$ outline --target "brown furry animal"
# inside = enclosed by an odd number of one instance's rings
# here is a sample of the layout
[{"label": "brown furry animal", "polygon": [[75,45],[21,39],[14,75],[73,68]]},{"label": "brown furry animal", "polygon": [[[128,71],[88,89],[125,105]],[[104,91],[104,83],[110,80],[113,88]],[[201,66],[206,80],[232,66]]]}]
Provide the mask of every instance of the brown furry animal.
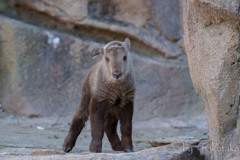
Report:
[{"label": "brown furry animal", "polygon": [[[130,50],[130,41],[127,37],[124,42],[116,41],[112,41],[102,48],[96,48],[92,50],[91,55],[92,56],[102,55],[102,60],[94,65],[90,70],[88,74],[83,81],[82,94],[80,104],[72,121],[72,123],[68,134],[64,141],[63,148],[64,152],[70,152],[74,146],[76,141],[84,126],[89,114],[90,114],[91,130],[92,141],[89,148],[91,152],[102,152],[102,139],[105,131],[110,142],[113,150],[118,151],[133,152],[132,137],[132,121],[134,102],[135,90],[134,75],[132,67]],[[120,120],[121,130],[121,141],[119,138],[117,132],[117,126],[118,120]]]}]

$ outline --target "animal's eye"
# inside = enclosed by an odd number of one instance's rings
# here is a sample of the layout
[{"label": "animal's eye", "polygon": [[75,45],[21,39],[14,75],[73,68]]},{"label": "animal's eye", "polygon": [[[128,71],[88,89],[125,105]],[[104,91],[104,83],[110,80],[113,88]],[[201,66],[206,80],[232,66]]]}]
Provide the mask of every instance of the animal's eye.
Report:
[{"label": "animal's eye", "polygon": [[127,60],[127,56],[124,56],[123,59],[125,62]]},{"label": "animal's eye", "polygon": [[108,63],[109,61],[109,57],[105,57],[105,59]]}]

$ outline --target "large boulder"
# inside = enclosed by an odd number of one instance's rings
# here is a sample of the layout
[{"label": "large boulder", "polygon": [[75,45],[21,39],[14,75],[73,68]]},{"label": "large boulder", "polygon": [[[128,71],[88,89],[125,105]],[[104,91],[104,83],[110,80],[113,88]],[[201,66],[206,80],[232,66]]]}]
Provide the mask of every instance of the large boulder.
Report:
[{"label": "large boulder", "polygon": [[59,0],[56,1],[52,0],[40,0],[36,1],[30,0],[18,0],[8,1],[4,0],[7,5],[2,10],[11,16],[38,25],[50,26],[54,29],[59,28],[59,26],[64,26],[61,30],[76,31],[73,33],[92,39],[96,39],[101,42],[104,42],[125,37],[129,37],[137,42],[133,47],[136,50],[150,54],[158,54],[169,59],[177,59],[186,60],[186,56],[182,50],[182,30],[180,24],[179,14],[180,12],[178,2],[177,0],[170,1],[164,0],[159,1],[155,0],[140,0],[136,1],[134,0],[125,2],[120,0],[93,1],[89,0],[78,1],[76,0],[71,1]]},{"label": "large boulder", "polygon": [[206,112],[207,119],[210,132],[210,144],[208,150],[210,150],[212,154],[212,158],[217,160],[233,158],[239,159],[239,128],[239,97],[240,93],[239,76],[240,71],[239,58],[239,1],[235,0],[230,0],[226,1],[222,0],[218,1],[214,0],[184,0],[182,5],[183,9],[184,42],[189,64],[191,77],[192,78],[195,90],[200,95],[203,107]]},{"label": "large boulder", "polygon": [[[1,43],[0,50],[0,72],[0,94],[2,106],[6,111],[30,117],[56,114],[65,116],[74,114],[81,95],[81,81],[89,69],[98,59],[91,59],[89,53],[92,48],[98,46],[103,46],[104,44],[94,42],[93,40],[83,40],[68,34],[65,34],[41,28],[18,21],[0,15],[0,39]],[[191,115],[198,114],[201,110],[199,100],[194,91],[190,77],[188,67],[186,61],[171,60],[165,59],[160,56],[144,56],[134,51],[133,54],[133,62],[136,75],[137,92],[135,102],[135,111],[134,120],[144,120],[156,117],[169,117],[181,115]],[[137,42],[132,40],[133,45]]]},{"label": "large boulder", "polygon": [[0,55],[1,67],[1,96],[3,108],[7,111],[27,116],[50,115],[56,113],[67,112],[63,114],[71,114],[75,109],[79,100],[81,88],[81,81],[83,77],[87,72],[90,66],[94,64],[95,61],[90,58],[89,51],[92,49],[90,45],[82,41],[71,36],[54,32],[49,30],[45,30],[17,21],[1,16],[0,21],[1,26],[0,29],[1,50]]},{"label": "large boulder", "polygon": [[133,24],[138,27],[142,27],[148,30],[155,30],[154,34],[162,34],[168,39],[172,41],[176,41],[182,38],[182,31],[180,23],[180,16],[179,18],[180,10],[178,0],[138,0],[125,1],[117,0],[104,0],[106,1],[98,0],[80,0],[82,1],[74,0],[69,1],[63,0],[39,0],[35,1],[31,0],[14,0],[13,3],[20,6],[27,7],[39,12],[42,12],[60,20],[70,23],[80,23],[88,18],[101,20],[107,23],[110,22],[118,23],[118,25],[122,25]]}]

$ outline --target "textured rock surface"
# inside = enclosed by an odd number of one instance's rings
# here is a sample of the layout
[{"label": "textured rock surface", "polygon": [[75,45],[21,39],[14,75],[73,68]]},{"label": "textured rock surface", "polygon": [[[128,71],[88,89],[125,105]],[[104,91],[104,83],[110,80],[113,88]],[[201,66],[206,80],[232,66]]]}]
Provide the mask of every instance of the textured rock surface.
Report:
[{"label": "textured rock surface", "polygon": [[235,13],[239,13],[239,1],[237,0],[201,0],[204,4],[204,2],[209,3],[214,6],[227,10],[229,11],[227,12],[231,12],[237,14]]},{"label": "textured rock surface", "polygon": [[172,41],[176,41],[182,38],[182,31],[181,24],[179,19],[180,19],[181,10],[179,6],[178,0],[153,0],[151,4],[152,10],[151,19],[153,27],[155,27],[156,31],[160,32],[161,33],[167,38]]},{"label": "textured rock surface", "polygon": [[70,114],[74,112],[80,97],[81,85],[81,81],[83,77],[87,72],[90,66],[94,64],[94,60],[90,59],[89,52],[92,48],[87,44],[80,40],[73,37],[50,31],[38,28],[19,22],[2,17],[0,17],[1,28],[0,30],[1,34],[0,38],[3,43],[1,43],[1,83],[2,81],[1,95],[3,107],[6,111],[28,116],[47,115],[64,112],[62,108],[67,108],[65,113]]},{"label": "textured rock surface", "polygon": [[154,147],[170,144],[173,144],[171,143],[176,144],[183,145],[183,143],[194,145],[198,144],[200,140],[195,137],[185,136],[180,136],[176,137],[165,138],[150,140],[149,143]]},{"label": "textured rock surface", "polygon": [[30,7],[41,12],[51,15],[51,16],[61,18],[62,20],[70,22],[71,21],[80,21],[87,17],[88,13],[88,0],[81,0],[81,2],[80,2],[77,0],[39,0],[35,1],[29,0],[14,0],[13,3],[25,5],[26,7]]},{"label": "textured rock surface", "polygon": [[[85,41],[69,35],[40,28],[17,21],[2,16],[0,17],[1,27],[0,33],[1,45],[1,80],[2,84],[1,91],[2,105],[6,111],[28,116],[50,115],[54,113],[66,115],[73,115],[78,104],[81,88],[81,80],[87,72],[91,65],[95,63],[97,59],[91,59],[88,52],[94,47],[103,45],[90,41]],[[137,90],[135,116],[135,120],[143,120],[160,116],[165,117],[193,113],[198,114],[201,110],[198,98],[194,93],[186,62],[156,59],[155,60],[150,57],[144,57],[134,53],[133,59],[136,75]]]},{"label": "textured rock surface", "polygon": [[228,158],[238,153],[238,151],[232,151],[230,147],[239,147],[240,141],[235,137],[239,129],[238,123],[239,119],[239,97],[240,93],[239,80],[239,72],[240,68],[239,61],[239,53],[237,49],[239,45],[239,17],[236,10],[239,6],[239,2],[232,0],[227,1],[201,0],[185,0],[183,3],[184,41],[185,47],[187,53],[191,75],[196,92],[201,96],[202,104],[206,112],[208,124],[210,132],[210,145],[214,158],[219,160]]},{"label": "textured rock surface", "polygon": [[179,17],[180,10],[179,7],[178,0],[160,0],[133,0],[126,2],[119,0],[108,0],[104,1],[98,0],[94,1],[88,0],[79,1],[75,0],[68,1],[62,0],[53,1],[55,0],[43,0],[37,1],[15,0],[14,3],[19,5],[28,7],[38,11],[43,12],[59,19],[69,22],[73,23],[77,23],[83,20],[88,18],[99,19],[105,21],[114,21],[121,24],[131,23],[139,27],[150,29],[155,29],[156,31],[161,33],[169,39],[174,41],[178,40],[182,38],[182,32]]},{"label": "textured rock surface", "polygon": [[[75,1],[67,2],[62,0],[54,1],[42,0],[38,1],[14,0],[10,2],[5,0],[3,0],[10,4],[4,10],[8,10],[10,15],[18,18],[22,16],[26,18],[28,22],[36,23],[40,25],[44,24],[48,26],[52,23],[52,28],[57,28],[56,24],[52,22],[54,20],[61,23],[65,26],[64,31],[67,27],[70,30],[77,30],[81,36],[86,36],[92,39],[97,39],[101,41],[112,40],[125,37],[126,36],[139,42],[133,47],[139,50],[143,53],[151,53],[153,52],[161,55],[167,58],[177,58],[184,59],[185,55],[179,47],[179,43],[172,43],[171,41],[177,41],[181,42],[182,36],[182,30],[180,25],[178,4],[176,0],[165,3],[159,3],[159,1],[141,0],[136,3],[133,1],[124,2],[119,0],[95,1]],[[67,14],[71,8],[66,4],[70,4],[73,6],[80,6],[83,8],[87,8],[87,14],[85,13],[86,9],[80,10],[75,14],[79,16],[72,16]],[[76,21],[76,17],[84,17],[80,18]],[[42,19],[40,23],[37,23],[40,19]],[[172,17],[169,19],[169,14]],[[40,17],[37,19],[33,17]],[[12,12],[14,9],[14,15]]]}]

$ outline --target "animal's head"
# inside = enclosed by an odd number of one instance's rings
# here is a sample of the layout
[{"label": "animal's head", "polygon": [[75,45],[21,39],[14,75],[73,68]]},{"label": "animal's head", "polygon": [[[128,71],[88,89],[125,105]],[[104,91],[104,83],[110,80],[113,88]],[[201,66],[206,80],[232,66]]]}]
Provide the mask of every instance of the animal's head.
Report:
[{"label": "animal's head", "polygon": [[118,41],[114,41],[110,42],[102,48],[94,48],[91,53],[92,58],[93,57],[99,55],[100,55],[104,58],[102,59],[103,61],[104,67],[108,76],[114,81],[124,79],[125,75],[128,73],[130,62],[130,51],[129,53],[130,47],[130,41],[127,37],[124,42]]}]

